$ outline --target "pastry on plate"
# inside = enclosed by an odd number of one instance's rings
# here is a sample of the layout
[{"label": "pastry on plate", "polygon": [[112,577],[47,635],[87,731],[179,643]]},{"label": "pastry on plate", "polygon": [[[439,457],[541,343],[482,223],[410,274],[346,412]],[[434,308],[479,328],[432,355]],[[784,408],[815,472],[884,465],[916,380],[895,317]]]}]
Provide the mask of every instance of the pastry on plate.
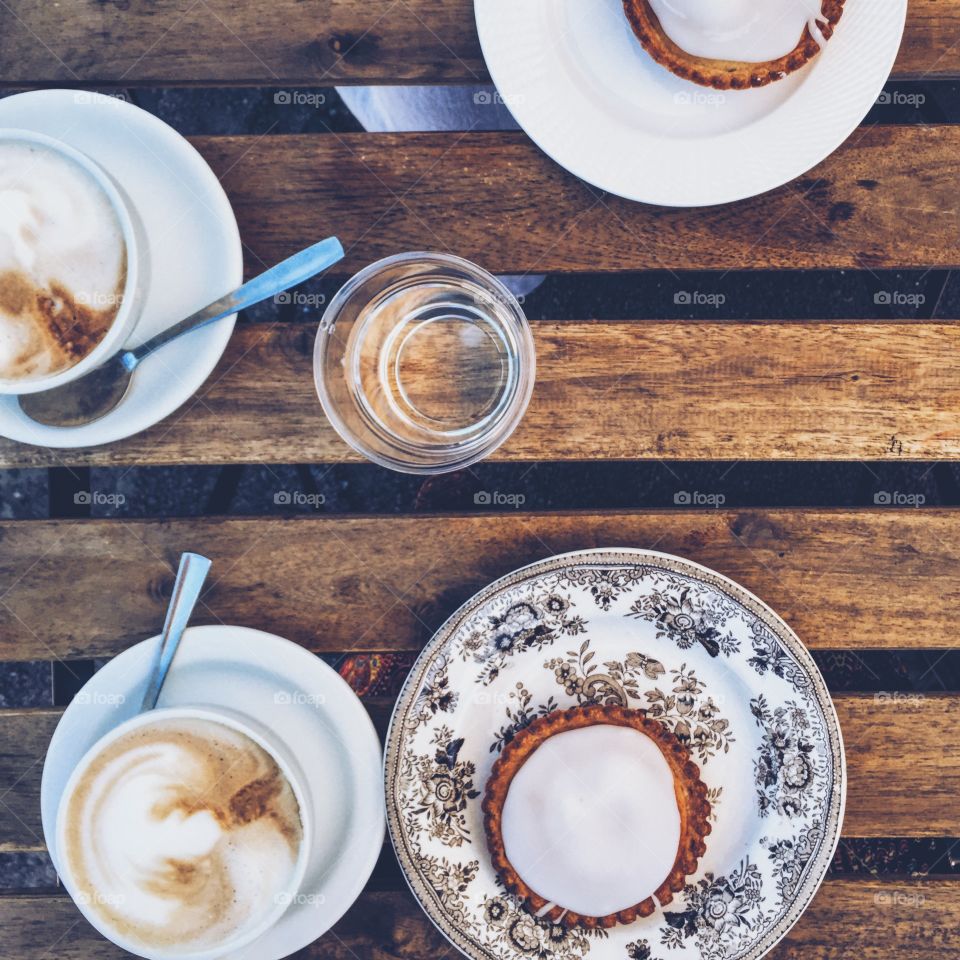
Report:
[{"label": "pastry on plate", "polygon": [[681,890],[706,849],[705,839],[710,832],[708,792],[686,748],[661,722],[648,718],[645,711],[616,706],[590,705],[552,713],[536,720],[515,735],[493,766],[483,799],[484,825],[493,865],[507,889],[522,899],[534,915],[571,926],[608,927],[647,916]]},{"label": "pastry on plate", "polygon": [[656,61],[680,77],[701,85],[721,89],[745,89],[767,85],[799,69],[817,55],[832,35],[842,14],[845,0],[623,0],[626,13],[632,27],[644,48]]}]

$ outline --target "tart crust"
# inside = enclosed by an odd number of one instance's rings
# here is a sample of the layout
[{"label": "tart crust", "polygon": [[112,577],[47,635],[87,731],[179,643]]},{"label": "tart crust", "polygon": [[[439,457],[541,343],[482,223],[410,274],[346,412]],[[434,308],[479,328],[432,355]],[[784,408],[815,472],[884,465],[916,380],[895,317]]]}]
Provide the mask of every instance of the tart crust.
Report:
[{"label": "tart crust", "polygon": [[[688,750],[661,722],[648,718],[644,710],[595,704],[554,712],[535,720],[516,735],[493,765],[482,805],[487,843],[494,867],[507,889],[522,899],[531,913],[568,926],[578,925],[586,928],[609,927],[651,915],[657,907],[654,898],[662,905],[670,904],[674,894],[682,890],[689,875],[695,872],[699,859],[706,852],[705,838],[711,831],[709,820],[711,808],[698,766],[690,758]],[[544,913],[550,903],[527,886],[507,858],[502,835],[502,813],[508,790],[515,775],[535,750],[547,739],[562,732],[597,725],[614,725],[632,728],[648,736],[659,748],[672,771],[681,824],[678,852],[672,868],[664,882],[651,896],[620,912],[603,916],[584,916],[555,905]]]},{"label": "tart crust", "polygon": [[[719,89],[743,89],[765,86],[799,69],[820,52],[821,46],[806,26],[795,49],[778,59],[756,63],[703,58],[687,53],[668,37],[648,0],[623,0],[625,12],[635,33],[646,51],[659,63],[678,76],[703,86]],[[845,0],[822,0],[822,17],[818,22],[823,39],[828,41],[842,15]]]}]

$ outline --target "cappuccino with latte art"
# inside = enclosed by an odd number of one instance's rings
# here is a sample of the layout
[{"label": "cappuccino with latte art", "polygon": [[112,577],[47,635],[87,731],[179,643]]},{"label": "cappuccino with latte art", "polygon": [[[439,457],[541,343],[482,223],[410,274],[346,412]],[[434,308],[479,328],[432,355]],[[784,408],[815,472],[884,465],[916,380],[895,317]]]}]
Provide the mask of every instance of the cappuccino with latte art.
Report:
[{"label": "cappuccino with latte art", "polygon": [[83,763],[61,805],[59,830],[60,856],[73,896],[93,921],[124,945],[146,956],[172,957],[201,955],[244,942],[261,931],[295,893],[302,871],[304,831],[296,792],[273,756],[241,730],[199,716],[163,716],[162,710],[93,750],[95,756]]},{"label": "cappuccino with latte art", "polygon": [[71,368],[88,356],[106,336],[120,311],[127,279],[128,252],[121,223],[111,198],[93,175],[67,154],[41,142],[0,136],[0,380],[27,382],[55,375]]}]

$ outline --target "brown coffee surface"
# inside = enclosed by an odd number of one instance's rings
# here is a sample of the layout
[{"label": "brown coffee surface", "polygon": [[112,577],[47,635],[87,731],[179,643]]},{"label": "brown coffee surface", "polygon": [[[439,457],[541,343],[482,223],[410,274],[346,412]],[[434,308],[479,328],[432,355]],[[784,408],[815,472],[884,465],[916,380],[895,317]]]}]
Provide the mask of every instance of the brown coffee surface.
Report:
[{"label": "brown coffee surface", "polygon": [[103,339],[121,310],[129,266],[125,235],[117,209],[101,182],[81,163],[50,145],[0,137],[0,380],[30,380],[59,373],[83,360]]},{"label": "brown coffee surface", "polygon": [[245,735],[211,720],[166,719],[135,729],[107,747],[90,765],[66,804],[65,854],[73,877],[74,895],[98,914],[112,929],[138,944],[168,951],[191,952],[232,938],[273,910],[279,897],[286,895],[303,839],[299,807],[291,785],[271,755]]},{"label": "brown coffee surface", "polygon": [[17,379],[58,373],[78,363],[96,348],[110,328],[120,308],[126,277],[124,269],[110,298],[110,305],[100,310],[78,302],[67,288],[55,281],[46,286],[38,286],[23,271],[9,270],[0,273],[0,313],[6,314],[7,323],[18,323],[22,332],[22,347],[9,359],[6,376]]}]

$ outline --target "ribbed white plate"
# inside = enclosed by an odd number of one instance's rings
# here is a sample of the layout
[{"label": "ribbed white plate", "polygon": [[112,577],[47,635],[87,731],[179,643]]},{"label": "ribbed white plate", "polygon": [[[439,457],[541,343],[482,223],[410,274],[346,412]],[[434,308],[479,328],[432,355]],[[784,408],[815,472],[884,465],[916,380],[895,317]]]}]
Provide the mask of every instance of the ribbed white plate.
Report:
[{"label": "ribbed white plate", "polygon": [[648,203],[682,207],[719,204],[757,195],[796,178],[833,152],[857,127],[877,99],[895,61],[905,22],[907,0],[848,0],[836,32],[818,57],[798,73],[759,90],[719,92],[684,81],[652,61],[635,37],[617,0],[475,0],[476,17],[485,60],[502,98],[528,135],[554,160],[579,177],[613,194]]}]

